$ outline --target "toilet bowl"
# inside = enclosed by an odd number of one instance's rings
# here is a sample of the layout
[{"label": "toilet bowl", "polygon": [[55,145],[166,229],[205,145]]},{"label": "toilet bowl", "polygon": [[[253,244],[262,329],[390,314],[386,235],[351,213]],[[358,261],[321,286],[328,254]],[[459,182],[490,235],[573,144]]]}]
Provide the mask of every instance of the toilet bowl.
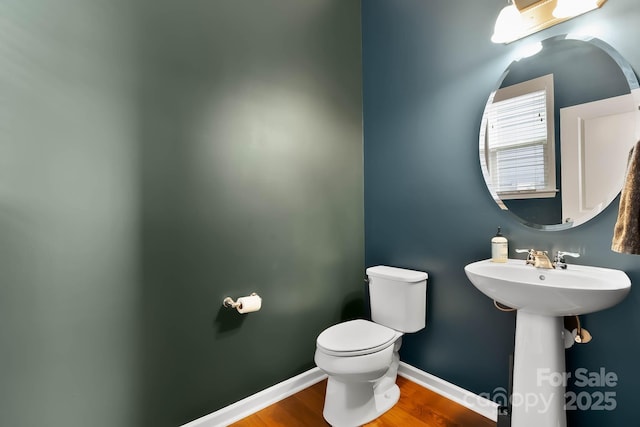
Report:
[{"label": "toilet bowl", "polygon": [[328,375],[323,415],[326,421],[334,427],[353,427],[362,425],[377,418],[396,404],[401,394],[396,382],[402,336],[406,332],[414,332],[425,327],[427,273],[384,266],[368,268],[372,321],[360,319],[347,321],[327,328],[316,339],[315,364]]},{"label": "toilet bowl", "polygon": [[395,383],[399,361],[398,351],[400,347],[402,333],[365,320],[358,319],[334,325],[319,335],[314,359],[317,366],[328,375],[328,379],[323,416],[333,427],[351,427],[358,426],[373,420],[392,407],[399,399],[399,389]]}]

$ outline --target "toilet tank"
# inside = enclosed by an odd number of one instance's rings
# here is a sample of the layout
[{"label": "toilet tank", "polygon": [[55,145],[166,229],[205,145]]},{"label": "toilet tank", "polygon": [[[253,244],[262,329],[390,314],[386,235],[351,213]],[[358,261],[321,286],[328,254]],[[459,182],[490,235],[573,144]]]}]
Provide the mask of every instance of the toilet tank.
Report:
[{"label": "toilet tank", "polygon": [[366,270],[369,282],[369,290],[372,321],[401,332],[415,332],[424,328],[426,323],[426,283],[428,275],[424,272],[387,266],[373,266]]}]

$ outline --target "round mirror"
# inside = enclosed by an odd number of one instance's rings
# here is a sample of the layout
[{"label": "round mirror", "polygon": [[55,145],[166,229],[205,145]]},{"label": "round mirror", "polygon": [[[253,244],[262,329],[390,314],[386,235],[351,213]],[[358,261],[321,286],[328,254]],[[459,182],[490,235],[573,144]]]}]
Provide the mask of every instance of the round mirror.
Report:
[{"label": "round mirror", "polygon": [[524,225],[545,230],[557,230],[575,227],[593,218],[614,200],[622,188],[629,152],[640,136],[640,91],[637,78],[631,66],[611,46],[595,38],[561,35],[542,41],[536,54],[512,62],[499,80],[496,88],[490,95],[483,115],[479,138],[480,161],[485,181],[492,196],[500,208],[511,211]]}]

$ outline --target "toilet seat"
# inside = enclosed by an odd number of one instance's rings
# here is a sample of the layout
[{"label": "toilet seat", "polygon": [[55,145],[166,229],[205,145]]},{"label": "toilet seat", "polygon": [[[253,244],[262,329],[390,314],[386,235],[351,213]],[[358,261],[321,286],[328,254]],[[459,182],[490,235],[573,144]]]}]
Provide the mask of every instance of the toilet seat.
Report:
[{"label": "toilet seat", "polygon": [[384,349],[393,344],[402,333],[379,324],[361,319],[356,319],[331,326],[321,333],[317,339],[317,347],[324,353],[329,355],[346,357],[363,355],[377,352]]}]

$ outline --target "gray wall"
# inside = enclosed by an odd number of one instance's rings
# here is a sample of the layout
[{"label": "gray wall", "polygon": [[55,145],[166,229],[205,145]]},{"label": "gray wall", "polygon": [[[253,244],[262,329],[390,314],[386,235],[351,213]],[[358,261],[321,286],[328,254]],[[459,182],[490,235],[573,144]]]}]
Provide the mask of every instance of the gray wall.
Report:
[{"label": "gray wall", "polygon": [[[79,1],[1,0],[0,13],[0,426],[175,426],[195,419],[312,367],[316,334],[334,322],[361,314],[363,307],[363,190],[360,2],[339,0],[201,1]],[[244,316],[220,308],[224,296],[236,297],[256,291],[264,298],[262,311]]]},{"label": "gray wall", "polygon": [[[583,28],[612,45],[639,71],[640,5],[636,0],[608,1],[603,8],[510,45],[494,45],[489,40],[498,11],[504,6],[504,1],[431,0],[363,1],[363,73],[365,156],[365,204],[366,266],[381,263],[429,271],[427,329],[405,337],[401,357],[406,362],[477,393],[494,393],[495,388],[508,386],[508,360],[514,344],[515,315],[494,310],[491,301],[473,287],[462,272],[465,263],[490,257],[490,240],[499,224],[510,240],[510,257],[516,257],[513,248],[534,247],[542,249],[579,251],[583,256],[575,262],[624,269],[634,282],[640,283],[640,258],[609,251],[617,210],[617,201],[594,220],[575,229],[561,232],[542,232],[526,228],[496,206],[485,187],[478,160],[478,131],[486,99],[504,70],[515,57],[515,51],[526,43]],[[567,350],[568,371],[584,368],[595,373],[602,367],[619,375],[619,384],[613,388],[584,387],[576,392],[614,391],[617,407],[614,411],[570,411],[568,425],[584,427],[629,425],[637,416],[637,381],[640,377],[638,331],[640,324],[640,298],[636,289],[617,307],[581,317],[594,337],[592,343]]]}]

